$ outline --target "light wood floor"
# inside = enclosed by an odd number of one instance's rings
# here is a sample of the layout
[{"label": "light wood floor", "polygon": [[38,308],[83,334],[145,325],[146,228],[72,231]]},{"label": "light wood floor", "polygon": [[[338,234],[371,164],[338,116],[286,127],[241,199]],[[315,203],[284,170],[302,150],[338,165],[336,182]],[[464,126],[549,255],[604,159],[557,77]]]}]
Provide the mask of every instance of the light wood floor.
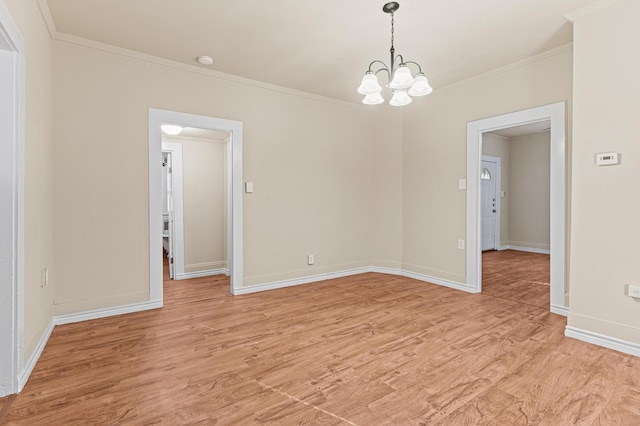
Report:
[{"label": "light wood floor", "polygon": [[488,251],[482,253],[482,270],[483,294],[540,307],[546,309],[550,308],[550,255],[509,250],[503,251]]},{"label": "light wood floor", "polygon": [[485,294],[473,295],[401,277],[378,274],[363,275],[238,297],[228,296],[228,278],[207,278],[165,283],[166,305],[163,309],[56,327],[25,389],[12,402],[3,421],[9,425],[161,424],[272,425],[555,425],[640,425],[640,359],[563,337],[566,320],[534,305]]}]

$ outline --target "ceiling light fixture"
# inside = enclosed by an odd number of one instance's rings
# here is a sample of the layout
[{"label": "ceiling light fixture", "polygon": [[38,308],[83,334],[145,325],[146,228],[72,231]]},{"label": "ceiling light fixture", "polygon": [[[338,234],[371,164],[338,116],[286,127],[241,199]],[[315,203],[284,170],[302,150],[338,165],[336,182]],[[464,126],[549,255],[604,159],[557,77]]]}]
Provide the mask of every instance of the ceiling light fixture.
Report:
[{"label": "ceiling light fixture", "polygon": [[202,55],[197,58],[197,60],[198,62],[203,65],[212,65],[213,63],[214,62],[212,57],[204,55]]},{"label": "ceiling light fixture", "polygon": [[179,134],[182,132],[183,128],[182,126],[169,124],[165,124],[161,125],[161,130],[166,134],[174,136]]},{"label": "ceiling light fixture", "polygon": [[[392,97],[389,103],[394,106],[401,106],[406,105],[412,102],[412,97],[427,95],[433,91],[429,84],[427,79],[418,63],[411,61],[405,61],[402,55],[395,55],[394,40],[394,13],[399,9],[399,3],[395,2],[388,2],[383,7],[383,11],[391,15],[391,46],[390,51],[391,57],[390,68],[383,61],[375,60],[369,64],[369,68],[362,80],[358,92],[365,96],[362,102],[368,105],[376,105],[384,102],[384,98],[381,95],[382,88],[378,82],[376,74],[381,71],[387,72],[389,82],[387,86],[391,90]],[[409,67],[410,63],[418,68],[418,73],[414,79]],[[381,66],[376,71],[372,69],[375,64]],[[399,61],[398,66],[395,66],[396,61]]]}]

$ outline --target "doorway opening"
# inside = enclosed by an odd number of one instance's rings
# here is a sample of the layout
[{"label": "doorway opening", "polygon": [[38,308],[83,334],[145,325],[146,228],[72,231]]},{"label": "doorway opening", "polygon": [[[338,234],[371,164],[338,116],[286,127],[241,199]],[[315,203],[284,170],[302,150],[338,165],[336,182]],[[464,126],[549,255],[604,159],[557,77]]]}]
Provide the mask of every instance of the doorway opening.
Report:
[{"label": "doorway opening", "polygon": [[0,3],[0,183],[0,215],[3,219],[0,223],[0,397],[20,392],[29,373],[22,371],[24,365],[23,355],[24,339],[24,184],[24,42],[3,4]]},{"label": "doorway opening", "polygon": [[495,131],[530,124],[548,121],[550,129],[549,167],[550,171],[549,221],[550,235],[549,247],[550,255],[550,311],[565,316],[568,311],[565,299],[565,227],[566,207],[565,162],[566,155],[565,116],[566,106],[564,102],[553,104],[471,122],[467,126],[467,245],[466,266],[467,284],[477,292],[482,292],[482,267],[481,184],[483,135]]},{"label": "doorway opening", "polygon": [[[548,120],[526,125],[511,127],[482,134],[481,204],[482,208],[481,236],[483,293],[497,297],[547,309],[550,304],[550,122]],[[488,171],[494,172],[492,165],[497,162],[503,165],[493,177]],[[499,223],[494,232],[493,222]]]},{"label": "doorway opening", "polygon": [[228,136],[225,155],[227,201],[225,213],[228,221],[226,236],[227,267],[230,277],[230,293],[235,294],[243,286],[242,225],[242,143],[243,123],[235,121],[163,110],[149,109],[149,230],[150,298],[152,302],[163,302],[163,270],[161,253],[163,249],[163,192],[162,183],[163,169],[162,124],[168,124],[209,131],[225,132]]},{"label": "doorway opening", "polygon": [[163,135],[162,143],[163,225],[163,250],[167,260],[170,280],[181,280],[222,274],[230,276],[228,266],[232,260],[231,246],[228,242],[231,231],[227,210],[230,203],[227,164],[230,136],[228,132],[183,127],[179,135]]}]

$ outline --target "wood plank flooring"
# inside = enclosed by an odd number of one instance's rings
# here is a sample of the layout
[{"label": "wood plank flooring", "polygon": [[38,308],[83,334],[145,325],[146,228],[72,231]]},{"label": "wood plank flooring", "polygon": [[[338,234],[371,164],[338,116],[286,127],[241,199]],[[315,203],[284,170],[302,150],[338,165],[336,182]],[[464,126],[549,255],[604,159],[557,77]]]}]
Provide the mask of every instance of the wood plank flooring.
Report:
[{"label": "wood plank flooring", "polygon": [[503,251],[488,251],[482,253],[482,271],[483,293],[492,296],[540,307],[546,309],[550,308],[550,255],[510,250]]},{"label": "wood plank flooring", "polygon": [[474,295],[401,277],[373,273],[238,297],[229,296],[229,280],[223,276],[165,283],[165,308],[56,327],[24,391],[13,399],[3,423],[9,425],[173,425],[192,424],[245,425],[640,425],[640,359],[563,337],[566,319],[535,306],[485,294]]}]

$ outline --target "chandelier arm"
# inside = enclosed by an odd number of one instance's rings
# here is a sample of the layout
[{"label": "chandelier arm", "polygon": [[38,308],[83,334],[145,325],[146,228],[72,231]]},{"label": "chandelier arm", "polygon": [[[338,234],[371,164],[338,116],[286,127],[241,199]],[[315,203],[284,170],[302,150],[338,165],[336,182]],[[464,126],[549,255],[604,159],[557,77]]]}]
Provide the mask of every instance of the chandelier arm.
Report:
[{"label": "chandelier arm", "polygon": [[413,61],[407,61],[402,63],[406,64],[404,65],[412,64],[418,67],[420,73],[422,74],[423,72],[420,65],[417,63]]},{"label": "chandelier arm", "polygon": [[[375,60],[370,63],[368,71],[373,72],[376,74],[381,71],[386,71],[389,77],[389,81],[391,78],[391,73],[385,63],[379,60]],[[381,68],[380,68],[375,71],[372,70],[373,65],[377,63],[381,65]]]}]

